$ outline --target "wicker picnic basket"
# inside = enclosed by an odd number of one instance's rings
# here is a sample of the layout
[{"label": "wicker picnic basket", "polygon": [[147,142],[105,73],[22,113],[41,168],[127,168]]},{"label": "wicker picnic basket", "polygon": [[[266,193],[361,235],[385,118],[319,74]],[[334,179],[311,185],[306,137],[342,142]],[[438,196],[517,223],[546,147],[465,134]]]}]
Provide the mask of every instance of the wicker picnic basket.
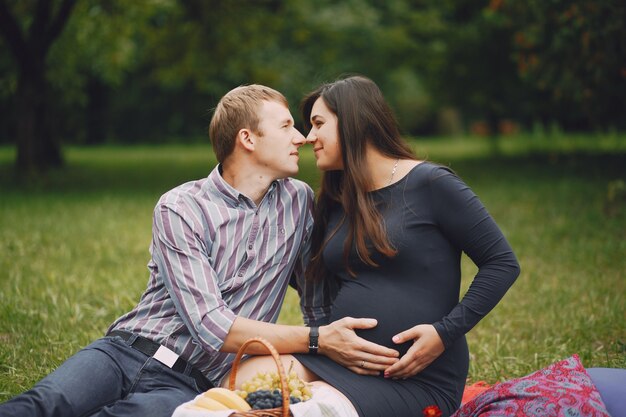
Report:
[{"label": "wicker picnic basket", "polygon": [[246,349],[250,344],[257,343],[261,344],[268,350],[275,362],[280,381],[282,396],[282,407],[262,410],[238,411],[230,414],[230,417],[292,417],[289,407],[289,392],[287,384],[287,379],[284,368],[278,353],[271,343],[264,339],[259,337],[248,339],[240,348],[232,365],[232,371],[230,376],[228,388],[231,390],[235,389],[236,376],[238,371],[241,359]]}]

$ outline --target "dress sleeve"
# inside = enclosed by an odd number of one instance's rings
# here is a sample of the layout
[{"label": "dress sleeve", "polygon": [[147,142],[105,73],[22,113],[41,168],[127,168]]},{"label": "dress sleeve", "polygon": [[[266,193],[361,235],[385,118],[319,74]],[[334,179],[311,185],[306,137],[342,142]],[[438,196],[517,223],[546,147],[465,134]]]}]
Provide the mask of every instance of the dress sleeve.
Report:
[{"label": "dress sleeve", "polygon": [[222,298],[218,283],[217,275],[212,265],[201,233],[194,230],[192,223],[184,217],[183,211],[160,203],[155,209],[153,229],[153,256],[164,284],[178,312],[193,338],[208,352],[217,352],[222,346],[236,315],[226,304]]},{"label": "dress sleeve", "polygon": [[462,336],[475,326],[481,319],[493,309],[517,278],[521,270],[515,255],[501,231],[482,203],[470,188],[460,179],[445,168],[440,168],[434,171],[430,182],[431,200],[433,204],[434,215],[438,225],[444,234],[454,246],[466,253],[479,269],[466,293],[458,304],[445,316],[439,321],[433,324],[447,349],[458,338]]}]

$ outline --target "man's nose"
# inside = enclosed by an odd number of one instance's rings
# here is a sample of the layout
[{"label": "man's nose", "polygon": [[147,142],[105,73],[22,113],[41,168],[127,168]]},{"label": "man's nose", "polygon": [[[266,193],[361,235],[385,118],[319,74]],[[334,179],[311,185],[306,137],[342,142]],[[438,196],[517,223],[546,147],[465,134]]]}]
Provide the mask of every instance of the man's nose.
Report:
[{"label": "man's nose", "polygon": [[293,143],[300,146],[306,143],[308,141],[298,129],[293,129],[295,130],[295,134],[293,139]]}]

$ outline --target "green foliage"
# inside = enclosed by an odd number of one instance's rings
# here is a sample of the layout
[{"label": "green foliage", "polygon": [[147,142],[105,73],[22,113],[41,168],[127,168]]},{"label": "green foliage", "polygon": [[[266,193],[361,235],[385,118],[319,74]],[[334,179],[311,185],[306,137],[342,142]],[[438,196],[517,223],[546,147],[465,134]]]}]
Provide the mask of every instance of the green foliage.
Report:
[{"label": "green foliage", "polygon": [[[48,61],[48,76],[56,97],[55,115],[60,121],[56,134],[70,140],[92,143],[104,140],[110,131],[107,125],[116,110],[108,92],[123,88],[130,74],[143,72],[145,47],[149,42],[149,37],[159,33],[158,21],[160,16],[176,13],[178,5],[174,0],[142,0],[130,2],[115,1],[86,0],[78,3],[70,21],[62,36],[54,46]],[[137,106],[138,102],[132,104]]]},{"label": "green foliage", "polygon": [[513,118],[523,122],[528,117],[527,110],[524,106],[528,99],[516,71],[515,64],[510,52],[511,48],[513,28],[510,22],[493,11],[493,2],[484,1],[443,1],[440,6],[446,23],[443,38],[446,47],[442,65],[435,80],[434,87],[444,103],[462,109],[466,122],[485,120],[488,124],[488,134],[497,135],[499,120]]},{"label": "green foliage", "polygon": [[563,0],[549,1],[534,0],[522,2],[502,2],[498,15],[510,22],[515,29],[513,51],[520,76],[543,96],[547,103],[537,102],[545,116],[560,120],[568,126],[601,128],[612,125],[623,128],[626,105],[623,98],[626,94],[626,68],[623,63],[626,52],[626,4],[618,0]]},{"label": "green foliage", "polygon": [[[359,73],[373,78],[382,88],[406,133],[437,134],[437,120],[449,107],[457,110],[466,126],[475,121],[486,121],[495,133],[501,120],[510,119],[528,128],[536,124],[559,124],[569,128],[592,129],[623,128],[625,81],[623,65],[626,9],[620,0],[566,1],[445,0],[441,1],[371,0],[328,1],[276,0],[249,1],[154,0],[120,1],[84,0],[77,3],[68,24],[47,59],[47,78],[52,86],[52,134],[66,143],[134,142],[138,137],[154,143],[203,136],[208,112],[225,92],[240,84],[257,83],[269,85],[283,92],[295,108],[303,95],[321,82],[333,80],[344,74]],[[0,41],[0,142],[12,142],[17,115],[11,113],[18,73],[4,41]],[[7,2],[24,26],[32,19],[32,2]]]}]

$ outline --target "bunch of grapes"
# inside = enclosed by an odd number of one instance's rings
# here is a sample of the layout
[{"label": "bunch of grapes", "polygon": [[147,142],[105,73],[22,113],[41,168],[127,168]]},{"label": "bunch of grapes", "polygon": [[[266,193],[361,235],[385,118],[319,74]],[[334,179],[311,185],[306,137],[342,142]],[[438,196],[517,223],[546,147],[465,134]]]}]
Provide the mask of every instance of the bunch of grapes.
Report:
[{"label": "bunch of grapes", "polygon": [[[280,378],[277,372],[259,372],[251,379],[243,383],[240,391],[236,392],[249,403],[254,408],[257,404],[259,409],[275,408],[282,406],[282,402]],[[298,377],[295,371],[292,372],[293,362],[288,372],[286,384],[290,397],[290,403],[294,404],[302,401],[306,401],[310,399],[312,395],[311,391],[308,385]]]},{"label": "bunch of grapes", "polygon": [[[254,409],[265,409],[276,408],[281,407],[283,403],[281,390],[276,389],[272,391],[266,390],[260,390],[250,393],[246,396],[246,400],[250,405]],[[295,404],[301,401],[300,399],[293,396],[290,396],[289,400],[291,404]]]}]

